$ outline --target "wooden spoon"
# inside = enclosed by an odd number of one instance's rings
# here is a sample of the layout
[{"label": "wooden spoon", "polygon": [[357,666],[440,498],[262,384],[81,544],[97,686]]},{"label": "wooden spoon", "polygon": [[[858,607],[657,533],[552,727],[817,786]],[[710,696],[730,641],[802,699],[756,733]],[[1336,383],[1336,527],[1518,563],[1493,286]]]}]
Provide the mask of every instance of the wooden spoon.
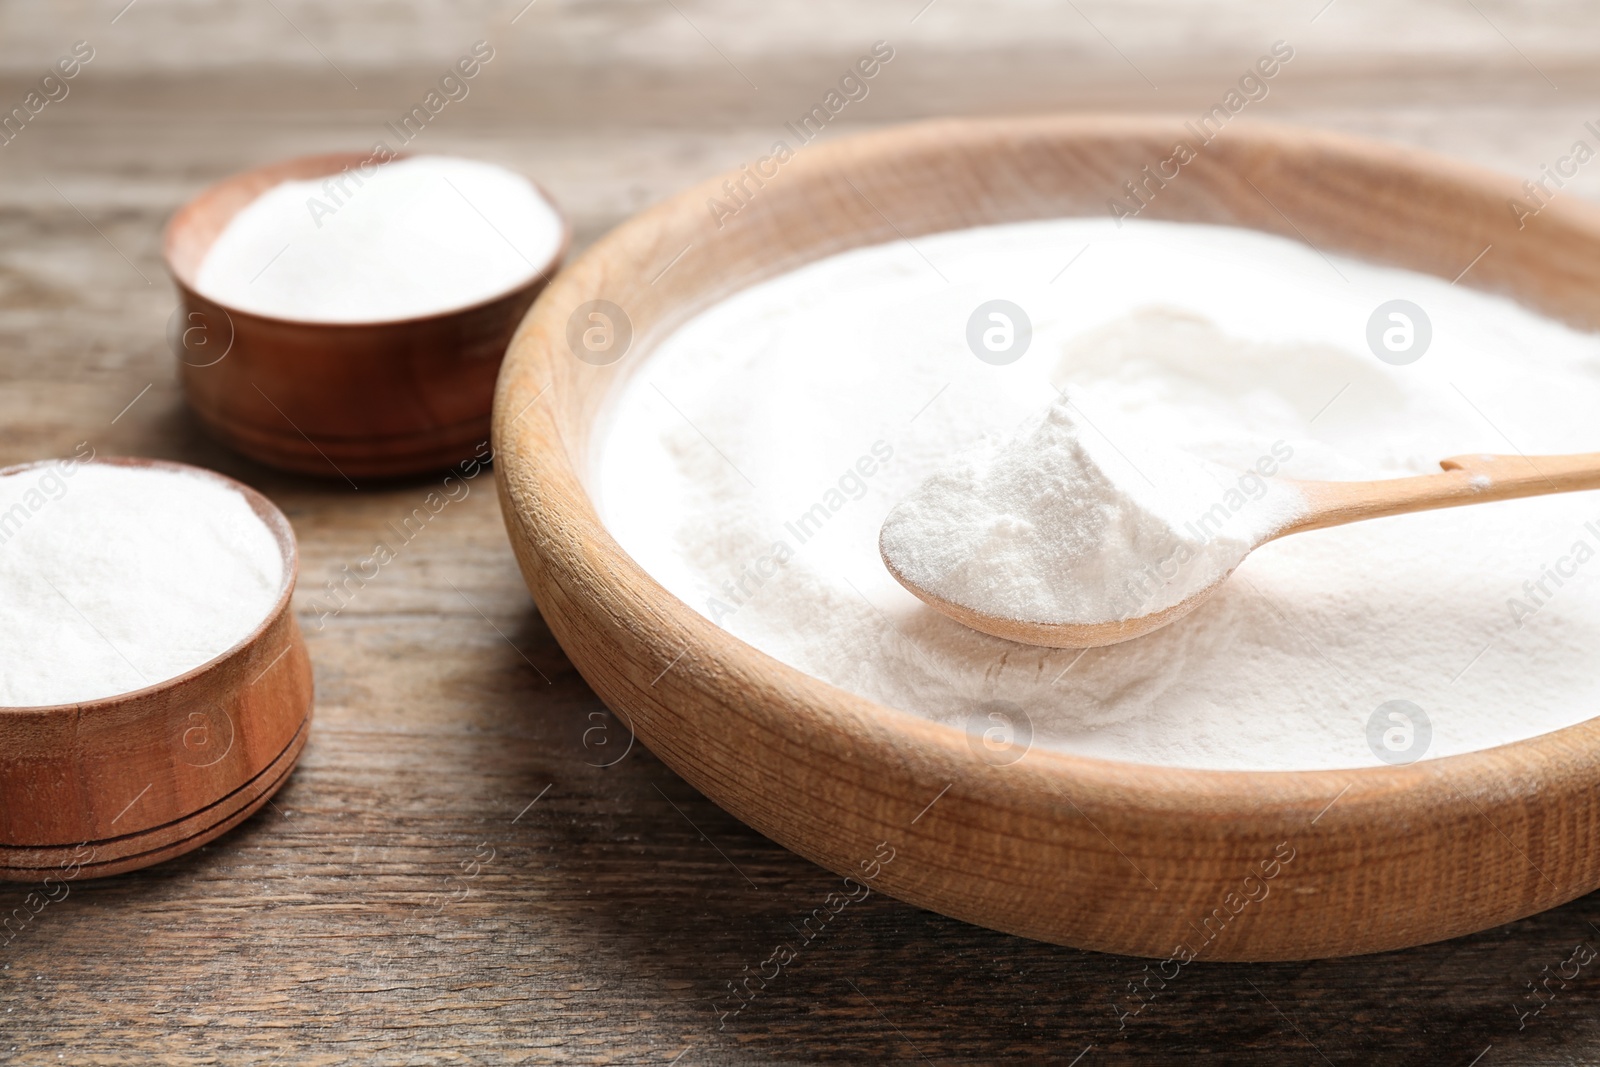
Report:
[{"label": "wooden spoon", "polygon": [[[1400,514],[1564,492],[1600,489],[1600,453],[1538,457],[1479,455],[1458,456],[1440,461],[1443,473],[1394,479],[1354,482],[1285,480],[1282,484],[1297,491],[1305,502],[1299,516],[1257,541],[1253,548],[1286,535]],[[975,630],[1022,643],[1057,648],[1084,648],[1110,645],[1143,636],[1190,613],[1219,589],[1232,570],[1184,600],[1154,612],[1108,622],[1082,623],[1043,623],[996,616],[947,600],[911,582],[881,548],[880,552],[890,573],[915,595],[940,612]]]}]

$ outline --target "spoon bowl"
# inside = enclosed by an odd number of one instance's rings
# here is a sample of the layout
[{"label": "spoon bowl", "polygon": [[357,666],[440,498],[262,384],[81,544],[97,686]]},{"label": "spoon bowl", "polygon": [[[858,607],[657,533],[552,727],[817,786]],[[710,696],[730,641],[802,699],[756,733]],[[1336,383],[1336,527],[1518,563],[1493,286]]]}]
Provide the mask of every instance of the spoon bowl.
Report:
[{"label": "spoon bowl", "polygon": [[1009,618],[975,609],[940,596],[916,584],[903,573],[880,543],[880,554],[887,569],[898,582],[934,609],[974,630],[1020,643],[1052,648],[1083,649],[1113,645],[1140,637],[1179,620],[1200,606],[1221,588],[1231,570],[1209,585],[1178,602],[1153,612],[1104,622],[1041,622]]},{"label": "spoon bowl", "polygon": [[[1476,454],[1444,459],[1438,474],[1370,481],[1284,481],[1305,502],[1296,516],[1259,537],[1249,550],[1287,535],[1394,515],[1525,497],[1600,488],[1600,453],[1537,457]],[[1020,643],[1053,648],[1091,648],[1120,643],[1146,635],[1188,615],[1219,590],[1237,565],[1219,574],[1212,582],[1178,602],[1151,612],[1100,621],[1046,621],[1004,617],[950,600],[911,580],[880,539],[880,554],[889,572],[906,588],[932,608],[974,630]]]}]

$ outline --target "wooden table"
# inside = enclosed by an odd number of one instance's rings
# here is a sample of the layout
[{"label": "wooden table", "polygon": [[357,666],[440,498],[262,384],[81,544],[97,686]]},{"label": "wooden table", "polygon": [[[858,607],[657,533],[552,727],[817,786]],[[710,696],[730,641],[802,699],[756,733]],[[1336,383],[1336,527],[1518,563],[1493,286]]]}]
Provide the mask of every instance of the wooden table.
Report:
[{"label": "wooden table", "polygon": [[[150,870],[73,887],[0,948],[0,1063],[770,1063],[819,1061],[1169,1063],[1193,1055],[1224,1063],[1600,1064],[1600,981],[1590,966],[1532,1015],[1529,991],[1583,944],[1600,945],[1596,897],[1468,938],[1379,957],[1293,964],[1196,966],[1131,1015],[1144,962],[1020,941],[875,896],[846,910],[756,1002],[726,1021],[714,1007],[838,881],[723,814],[630,740],[567,664],[519,580],[486,474],[320,630],[312,598],[427,493],[431,480],[349,486],[277,475],[210,444],[184,409],[162,333],[175,299],[159,263],[159,226],[179,202],[217,176],[287,154],[367,146],[478,38],[497,50],[469,97],[444,110],[413,148],[486,157],[536,174],[572,214],[580,248],[631,211],[698,178],[759,156],[877,38],[892,41],[897,56],[837,132],[928,115],[1089,107],[1199,113],[1278,38],[1297,54],[1252,114],[1397,138],[1535,177],[1596,119],[1598,13],[1571,0],[1528,14],[1493,4],[1391,6],[1309,3],[1268,13],[1239,2],[1050,5],[964,1],[737,5],[732,2],[457,4],[448,12],[406,2],[96,3],[0,9],[0,104],[8,109],[75,39],[90,40],[96,57],[0,157],[0,465],[70,452],[76,443],[209,465],[263,489],[288,512],[302,543],[301,611],[318,677],[316,728],[299,770],[268,809],[202,851]],[[1569,181],[1561,196],[1600,193],[1598,164]],[[16,887],[0,891],[0,914],[22,903]]]}]

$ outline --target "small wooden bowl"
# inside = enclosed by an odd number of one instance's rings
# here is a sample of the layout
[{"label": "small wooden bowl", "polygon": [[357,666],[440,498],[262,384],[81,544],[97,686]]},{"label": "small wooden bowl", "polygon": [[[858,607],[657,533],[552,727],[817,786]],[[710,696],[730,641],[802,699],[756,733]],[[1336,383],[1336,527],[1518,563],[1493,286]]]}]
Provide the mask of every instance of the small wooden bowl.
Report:
[{"label": "small wooden bowl", "polygon": [[397,476],[443,468],[472,453],[487,438],[495,380],[506,345],[522,316],[559,267],[570,242],[570,226],[563,220],[561,242],[549,265],[532,279],[477,305],[414,318],[350,324],[295,321],[224,306],[196,292],[195,279],[207,251],[232,218],[259,195],[282,182],[327,176],[366,161],[367,153],[340,153],[292,159],[235,175],[206,189],[172,216],[164,235],[164,256],[181,298],[169,331],[189,404],[209,433],[247,456],[277,468],[324,477]]},{"label": "small wooden bowl", "polygon": [[[292,771],[308,736],[313,704],[312,668],[290,602],[297,575],[297,548],[292,529],[279,509],[258,492],[219,474],[183,464],[137,458],[105,458],[88,462],[170,470],[206,477],[241,493],[274,535],[282,553],[284,577],[277,600],[259,626],[229,650],[185,674],[130,693],[76,704],[32,707],[0,707],[0,880],[25,881],[107,875],[140,868],[187,852],[231,829],[265,804]],[[5,475],[48,465],[49,461],[0,470]]]},{"label": "small wooden bowl", "polygon": [[[1563,903],[1600,886],[1600,718],[1501,748],[1395,767],[1295,772],[1223,772],[1144,766],[1035,749],[1005,767],[986,763],[961,731],[861,698],[799,672],[738,641],[667,592],[622,550],[603,525],[583,482],[602,405],[653,345],[692,314],[733,291],[837,251],[958,228],[1059,216],[1106,216],[1108,201],[1192,134],[1177,120],[1051,116],[1011,121],[942,121],[805,148],[719,229],[704,207],[720,177],[667,201],[611,232],[554,282],[514,339],[498,387],[494,438],[504,515],[524,576],[546,620],[581,674],[665,763],[737,817],[809,859],[908,901],[978,924],[1052,942],[1174,961],[1296,959],[1389,950],[1476,931]],[[1466,284],[1506,293],[1584,329],[1600,327],[1600,211],[1571,197],[1549,205],[1520,232],[1506,202],[1521,192],[1513,180],[1411,150],[1329,134],[1234,122],[1149,201],[1146,217],[1244,226],[1424,272]],[[611,300],[631,319],[635,346],[609,366],[577,359],[567,343],[569,316],[591,300]]]}]

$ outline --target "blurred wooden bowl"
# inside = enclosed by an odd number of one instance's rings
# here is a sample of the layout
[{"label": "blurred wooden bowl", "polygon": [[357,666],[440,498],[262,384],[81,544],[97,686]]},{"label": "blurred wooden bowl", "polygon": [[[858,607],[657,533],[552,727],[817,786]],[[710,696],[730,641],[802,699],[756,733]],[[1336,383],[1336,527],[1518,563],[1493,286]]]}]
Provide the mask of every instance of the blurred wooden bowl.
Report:
[{"label": "blurred wooden bowl", "polygon": [[171,332],[186,396],[201,423],[217,439],[260,462],[286,470],[324,477],[397,476],[441,469],[469,455],[487,439],[495,380],[507,344],[522,316],[559,267],[570,242],[570,226],[563,220],[561,241],[551,261],[531,279],[491,299],[467,307],[413,318],[363,323],[323,323],[277,318],[222,305],[198,293],[194,281],[207,251],[232,218],[263,192],[285,181],[322,177],[365,162],[369,153],[340,153],[291,159],[232,176],[204,190],[175,214],[165,230],[164,256],[181,298]]},{"label": "blurred wooden bowl", "polygon": [[[106,875],[143,867],[188,852],[238,824],[267,802],[293,769],[307,738],[314,702],[311,664],[290,601],[297,577],[297,548],[292,529],[281,511],[259,492],[218,474],[183,464],[136,458],[105,458],[88,462],[165,469],[208,478],[240,492],[274,535],[282,553],[284,576],[277,600],[259,626],[226,652],[179,676],[133,692],[80,703],[37,707],[0,707],[0,880],[24,881]],[[46,465],[29,464],[0,471],[4,475]]]},{"label": "blurred wooden bowl", "polygon": [[[1568,901],[1600,886],[1600,719],[1495,749],[1395,767],[1295,772],[1224,772],[1137,765],[1032,748],[1014,762],[988,761],[960,730],[858,697],[784,665],[732,637],[662,588],[607,533],[584,482],[606,399],[676,325],[734,291],[835,252],[953,229],[1061,216],[1106,216],[1108,202],[1191,135],[1177,119],[1043,117],[1003,121],[942,121],[805,147],[719,228],[705,202],[721,195],[721,176],[653,208],[608,234],[552,284],[514,339],[499,382],[494,438],[503,511],[523,573],[545,619],[584,678],[667,765],[734,815],[809,859],[902,899],[977,924],[1066,945],[1160,958],[1165,981],[1189,960],[1296,959],[1389,950],[1476,931]],[[1248,227],[1507,294],[1583,329],[1600,327],[1600,210],[1571,197],[1548,205],[1520,231],[1507,202],[1521,193],[1516,181],[1423,153],[1336,135],[1235,121],[1149,198],[1144,217]],[[611,301],[630,320],[634,344],[613,363],[579,358],[569,344],[569,321],[593,300]]]}]

